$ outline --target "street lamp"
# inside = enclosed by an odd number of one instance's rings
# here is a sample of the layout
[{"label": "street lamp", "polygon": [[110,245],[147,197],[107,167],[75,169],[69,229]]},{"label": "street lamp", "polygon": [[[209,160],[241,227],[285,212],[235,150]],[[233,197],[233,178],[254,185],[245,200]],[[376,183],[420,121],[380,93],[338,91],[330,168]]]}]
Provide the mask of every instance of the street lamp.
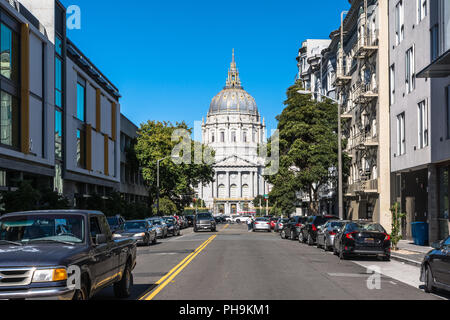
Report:
[{"label": "street lamp", "polygon": [[[329,99],[338,104],[338,109],[338,191],[339,213],[339,217],[342,221],[344,219],[343,200],[343,185],[342,162],[342,143],[341,120],[341,105],[342,107],[341,101],[330,97],[319,92],[318,95]],[[314,94],[313,92],[306,90],[299,90],[298,93],[304,95]]]}]

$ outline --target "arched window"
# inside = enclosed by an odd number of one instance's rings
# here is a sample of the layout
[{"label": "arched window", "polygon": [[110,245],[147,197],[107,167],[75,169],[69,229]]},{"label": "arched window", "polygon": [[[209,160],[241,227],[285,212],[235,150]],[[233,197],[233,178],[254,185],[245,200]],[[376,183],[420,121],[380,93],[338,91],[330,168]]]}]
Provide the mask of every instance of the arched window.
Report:
[{"label": "arched window", "polygon": [[231,142],[237,142],[236,135],[236,131],[232,130],[234,131],[231,131]]},{"label": "arched window", "polygon": [[234,198],[238,198],[238,189],[237,185],[231,185],[230,190],[230,197],[236,199]]},{"label": "arched window", "polygon": [[245,143],[249,142],[247,140],[247,131],[244,131],[243,134],[243,142]]},{"label": "arched window", "polygon": [[219,185],[218,196],[218,198],[222,198],[220,199],[226,198],[226,189],[224,185]]},{"label": "arched window", "polygon": [[223,142],[221,143],[225,142],[225,133],[226,132],[222,131],[220,133],[220,142]]},{"label": "arched window", "polygon": [[242,190],[243,196],[244,198],[248,198],[250,197],[249,186],[245,184],[245,185],[242,186]]},{"label": "arched window", "polygon": [[215,132],[213,131],[211,135],[211,142],[214,143],[215,141]]}]

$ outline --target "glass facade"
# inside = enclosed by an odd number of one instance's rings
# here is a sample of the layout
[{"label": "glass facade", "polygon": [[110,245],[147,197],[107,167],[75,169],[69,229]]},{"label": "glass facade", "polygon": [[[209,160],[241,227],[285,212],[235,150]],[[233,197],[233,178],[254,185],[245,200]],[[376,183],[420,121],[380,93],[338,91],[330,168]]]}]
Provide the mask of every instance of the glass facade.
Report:
[{"label": "glass facade", "polygon": [[449,166],[439,167],[439,213],[438,217],[439,225],[439,239],[445,239],[449,234],[449,197],[449,174],[450,168]]},{"label": "glass facade", "polygon": [[59,57],[55,57],[55,103],[57,107],[62,108],[62,62],[60,58]]},{"label": "glass facade", "polygon": [[18,77],[18,52],[19,54],[18,45],[18,36],[8,27],[2,23],[0,26],[0,63],[1,61],[0,74],[4,77],[13,81],[17,81]]},{"label": "glass facade", "polygon": [[79,81],[77,84],[77,118],[81,121],[85,122],[85,85]]},{"label": "glass facade", "polygon": [[19,147],[19,108],[18,103],[16,98],[5,92],[1,90],[0,116],[0,142],[1,144],[17,148]]},{"label": "glass facade", "polygon": [[78,167],[82,168],[86,168],[86,139],[85,132],[81,130],[77,129],[77,163]]},{"label": "glass facade", "polygon": [[58,110],[55,110],[55,156],[57,160],[62,160],[62,112]]}]

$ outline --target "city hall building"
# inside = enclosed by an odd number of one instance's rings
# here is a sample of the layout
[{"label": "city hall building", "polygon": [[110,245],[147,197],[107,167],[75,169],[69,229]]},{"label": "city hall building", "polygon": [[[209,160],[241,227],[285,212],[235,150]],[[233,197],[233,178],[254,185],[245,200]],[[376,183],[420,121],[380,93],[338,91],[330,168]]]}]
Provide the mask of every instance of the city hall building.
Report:
[{"label": "city hall building", "polygon": [[254,212],[253,199],[259,195],[269,194],[270,188],[262,176],[264,165],[264,159],[258,157],[258,144],[265,143],[266,129],[264,118],[262,121],[254,98],[244,90],[239,75],[233,50],[233,57],[224,89],[213,98],[206,120],[202,124],[202,143],[215,150],[215,158],[214,169],[215,173],[214,182],[208,185],[200,185],[197,191],[198,197],[205,201],[206,206],[216,214],[234,214]]}]

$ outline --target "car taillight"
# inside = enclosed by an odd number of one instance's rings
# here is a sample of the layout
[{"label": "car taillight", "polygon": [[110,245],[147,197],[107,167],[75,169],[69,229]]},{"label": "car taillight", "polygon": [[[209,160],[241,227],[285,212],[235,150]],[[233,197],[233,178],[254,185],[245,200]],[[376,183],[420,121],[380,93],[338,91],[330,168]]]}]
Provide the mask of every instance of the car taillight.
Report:
[{"label": "car taillight", "polygon": [[354,240],[353,234],[355,233],[347,233],[346,236],[347,239],[351,239]]},{"label": "car taillight", "polygon": [[388,241],[392,239],[391,238],[389,234],[385,234],[385,238],[384,241]]},{"label": "car taillight", "polygon": [[300,223],[298,223],[294,226],[298,227],[302,227],[302,224]]},{"label": "car taillight", "polygon": [[315,231],[317,231],[317,227],[313,224],[312,226],[312,230]]},{"label": "car taillight", "polygon": [[332,231],[327,232],[330,234],[328,235],[336,235],[336,233]]}]

